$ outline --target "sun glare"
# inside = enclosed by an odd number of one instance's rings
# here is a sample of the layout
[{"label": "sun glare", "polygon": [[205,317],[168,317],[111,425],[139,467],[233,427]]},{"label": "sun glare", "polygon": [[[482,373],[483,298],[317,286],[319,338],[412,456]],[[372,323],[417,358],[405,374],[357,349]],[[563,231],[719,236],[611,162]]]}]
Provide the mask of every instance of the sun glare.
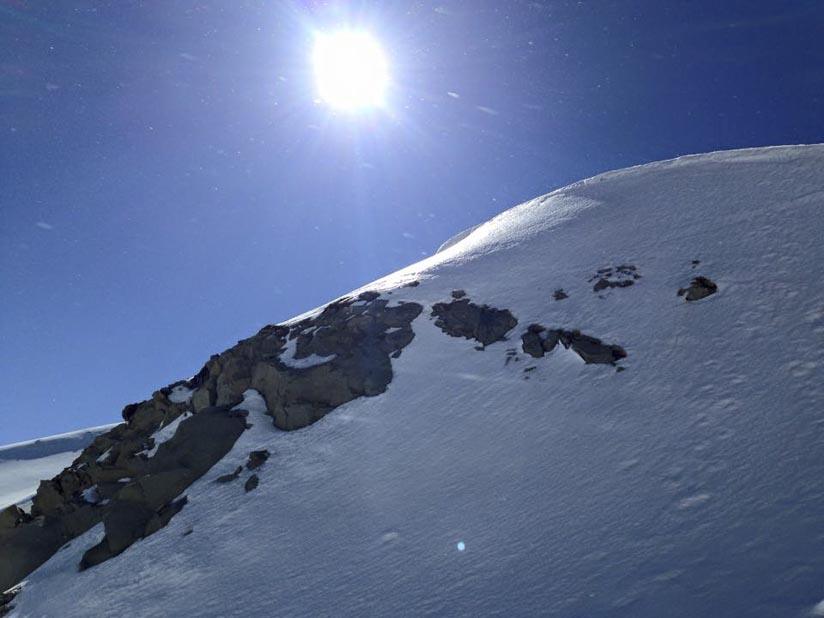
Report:
[{"label": "sun glare", "polygon": [[381,106],[384,102],[386,88],[389,80],[388,65],[386,58],[378,42],[365,32],[345,30],[327,34],[316,35],[313,59],[316,82],[321,100],[332,107],[343,110],[354,110]]}]

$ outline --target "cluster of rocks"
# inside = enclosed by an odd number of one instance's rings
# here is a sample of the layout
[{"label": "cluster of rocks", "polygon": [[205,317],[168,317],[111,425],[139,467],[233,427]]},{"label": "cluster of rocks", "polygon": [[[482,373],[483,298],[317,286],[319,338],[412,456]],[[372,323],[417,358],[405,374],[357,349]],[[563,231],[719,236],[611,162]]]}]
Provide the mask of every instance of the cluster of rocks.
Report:
[{"label": "cluster of rocks", "polygon": [[635,265],[623,264],[618,266],[599,269],[589,280],[590,283],[595,282],[593,286],[593,292],[597,293],[612,288],[620,288],[632,286],[641,277]]},{"label": "cluster of rocks", "polygon": [[[261,467],[270,457],[270,452],[266,449],[251,451],[245,466],[247,470],[255,470]],[[238,478],[244,469],[244,466],[239,466],[231,473],[217,477],[214,482],[223,484],[232,482]],[[245,491],[248,492],[256,488],[259,483],[259,478],[257,474],[251,474],[244,484]]]},{"label": "cluster of rocks", "polygon": [[40,482],[29,514],[14,506],[9,506],[0,513],[0,545],[2,556],[0,563],[0,589],[6,589],[20,581],[67,542],[102,521],[120,495],[135,480],[148,476],[152,471],[149,459],[145,453],[155,445],[151,435],[162,426],[171,423],[187,410],[188,403],[170,401],[173,385],[155,392],[150,400],[125,408],[124,414],[129,420],[96,438],[69,467],[52,479]]},{"label": "cluster of rocks", "polygon": [[[283,430],[297,430],[312,424],[337,407],[359,397],[381,395],[393,378],[391,358],[397,358],[415,336],[411,325],[424,309],[417,302],[389,301],[370,291],[332,302],[315,315],[291,324],[270,325],[219,355],[214,355],[193,378],[161,388],[148,400],[126,406],[122,414],[124,423],[97,437],[72,464],[53,479],[41,482],[28,513],[14,505],[0,511],[0,590],[11,588],[69,541],[102,521],[105,531],[104,539],[85,553],[79,568],[88,568],[121,553],[133,543],[164,527],[186,504],[185,489],[226,455],[246,428],[248,412],[239,409],[245,390],[256,389],[262,396],[275,426]],[[472,302],[464,290],[453,290],[450,301],[433,304],[431,314],[436,326],[449,336],[477,340],[480,349],[506,338],[519,322],[509,310]],[[552,329],[533,323],[521,336],[523,352],[540,359],[560,344],[576,353],[587,363],[614,365],[627,356],[625,349],[576,330]],[[633,285],[640,277],[635,266],[626,264],[598,270],[592,279],[594,292]],[[690,302],[716,293],[717,285],[705,277],[695,277],[689,286],[677,292]],[[250,473],[243,486],[248,493],[259,485],[259,469],[270,455],[267,450],[252,451],[244,467]],[[157,431],[177,422],[177,430],[162,443],[154,444]],[[244,465],[215,479],[219,483],[231,483],[241,476]],[[8,607],[14,592],[0,597],[0,614]],[[560,287],[552,296],[557,302],[569,297]],[[506,364],[517,359],[517,350],[508,350]],[[415,287],[417,280],[403,287]]]},{"label": "cluster of rocks", "polygon": [[522,336],[522,346],[524,351],[535,358],[541,358],[546,354],[553,351],[559,343],[567,349],[571,349],[575,352],[588,364],[605,364],[614,365],[620,360],[627,356],[626,350],[617,345],[604,343],[599,339],[582,333],[578,330],[549,329],[539,324],[531,324]]},{"label": "cluster of rocks", "polygon": [[481,345],[481,349],[494,342],[504,340],[507,333],[517,325],[517,320],[508,309],[499,309],[485,305],[479,305],[471,302],[465,295],[464,290],[457,290],[452,293],[453,301],[446,303],[437,303],[433,305],[431,315],[436,318],[435,325],[450,336],[477,340]]},{"label": "cluster of rocks", "polygon": [[[180,494],[230,450],[247,425],[247,411],[231,409],[243,401],[243,392],[253,387],[263,395],[276,427],[286,430],[298,429],[315,422],[337,406],[361,396],[373,396],[384,392],[392,377],[391,360],[415,337],[410,324],[422,312],[422,305],[397,301],[391,305],[376,292],[365,292],[359,296],[342,298],[326,306],[319,314],[291,325],[271,325],[219,355],[214,355],[192,379],[170,385],[154,393],[151,399],[124,407],[124,423],[97,437],[68,468],[52,479],[40,483],[29,514],[14,506],[0,513],[0,591],[12,587],[70,540],[103,521],[106,534],[102,542],[85,552],[80,568],[87,568],[115,556],[137,540],[163,527],[186,503]],[[157,431],[187,414],[169,439],[156,446],[153,436]],[[255,488],[258,478],[254,475],[246,482],[247,490]],[[299,362],[317,357],[325,360],[321,364]]]},{"label": "cluster of rocks", "polygon": [[246,427],[245,414],[222,407],[209,407],[182,421],[171,438],[159,445],[155,454],[146,461],[147,473],[128,483],[113,496],[103,517],[105,535],[101,542],[87,551],[81,560],[81,570],[96,565],[122,552],[137,540],[150,535],[165,526],[186,503],[186,498],[176,499],[185,489],[206,472],[229,451]]}]

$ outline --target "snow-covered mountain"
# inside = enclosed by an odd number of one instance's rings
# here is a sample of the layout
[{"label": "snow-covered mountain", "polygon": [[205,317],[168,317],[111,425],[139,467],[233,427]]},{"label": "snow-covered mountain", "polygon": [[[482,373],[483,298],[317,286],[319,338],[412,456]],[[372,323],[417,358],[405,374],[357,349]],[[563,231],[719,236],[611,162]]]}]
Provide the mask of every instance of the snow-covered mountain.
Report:
[{"label": "snow-covered mountain", "polygon": [[603,174],[522,204],[447,242],[436,255],[281,325],[270,326],[209,361],[197,377],[162,388],[150,400],[124,408],[125,423],[96,438],[71,467],[39,489],[30,512],[6,509],[0,523],[0,584],[26,583],[6,599],[12,616],[167,615],[232,616],[496,615],[609,616],[824,616],[824,145],[743,150],[689,157]]}]

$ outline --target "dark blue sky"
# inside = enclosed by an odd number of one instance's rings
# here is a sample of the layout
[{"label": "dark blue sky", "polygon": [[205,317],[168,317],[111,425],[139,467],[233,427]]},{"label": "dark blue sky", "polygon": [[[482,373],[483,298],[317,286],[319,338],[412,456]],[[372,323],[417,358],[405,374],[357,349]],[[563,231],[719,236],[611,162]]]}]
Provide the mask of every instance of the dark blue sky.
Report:
[{"label": "dark blue sky", "polygon": [[[267,323],[281,321],[429,254],[447,237],[525,199],[602,171],[690,153],[741,147],[824,141],[824,1],[529,1],[349,2],[0,0],[0,417],[0,444],[117,420],[124,404],[148,397],[158,387],[195,373],[207,358]],[[381,42],[390,59],[393,85],[385,110],[354,116],[335,114],[317,102],[310,61],[313,32],[348,24],[365,25]]]}]

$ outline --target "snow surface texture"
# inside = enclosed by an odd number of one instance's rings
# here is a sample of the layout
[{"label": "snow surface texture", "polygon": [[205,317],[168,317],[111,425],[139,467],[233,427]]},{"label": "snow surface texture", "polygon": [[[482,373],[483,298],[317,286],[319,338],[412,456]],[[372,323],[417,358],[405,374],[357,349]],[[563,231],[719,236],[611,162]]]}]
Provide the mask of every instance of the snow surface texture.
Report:
[{"label": "snow surface texture", "polygon": [[41,480],[52,478],[71,463],[88,444],[98,435],[111,429],[114,425],[108,425],[0,447],[0,509],[12,504],[21,504],[33,496]]},{"label": "snow surface texture", "polygon": [[[392,615],[715,616],[820,616],[824,587],[824,295],[824,145],[748,150],[691,157],[610,173],[564,188],[509,210],[429,259],[368,286],[383,291],[417,278],[422,284],[392,294],[428,306],[412,326],[417,336],[393,364],[395,375],[385,395],[352,401],[305,430],[280,433],[254,404],[248,420],[253,424],[224,459],[186,491],[190,502],[165,528],[102,565],[78,574],[80,555],[103,536],[101,525],[75,540],[30,576],[12,615],[388,616]],[[460,287],[475,301],[510,310],[520,321],[508,340],[476,352],[475,342],[446,336],[429,318],[429,308]],[[536,360],[522,353],[519,336],[531,322],[582,332],[622,346],[629,353],[620,372],[610,365],[587,365],[560,349]],[[269,449],[256,490],[243,492],[248,470],[230,484],[212,482],[245,462],[250,449]],[[633,264],[641,277],[630,287],[594,291],[590,279],[599,268]],[[689,303],[675,294],[697,274],[711,278],[720,290],[704,300]],[[569,298],[552,300],[559,287]]]}]

